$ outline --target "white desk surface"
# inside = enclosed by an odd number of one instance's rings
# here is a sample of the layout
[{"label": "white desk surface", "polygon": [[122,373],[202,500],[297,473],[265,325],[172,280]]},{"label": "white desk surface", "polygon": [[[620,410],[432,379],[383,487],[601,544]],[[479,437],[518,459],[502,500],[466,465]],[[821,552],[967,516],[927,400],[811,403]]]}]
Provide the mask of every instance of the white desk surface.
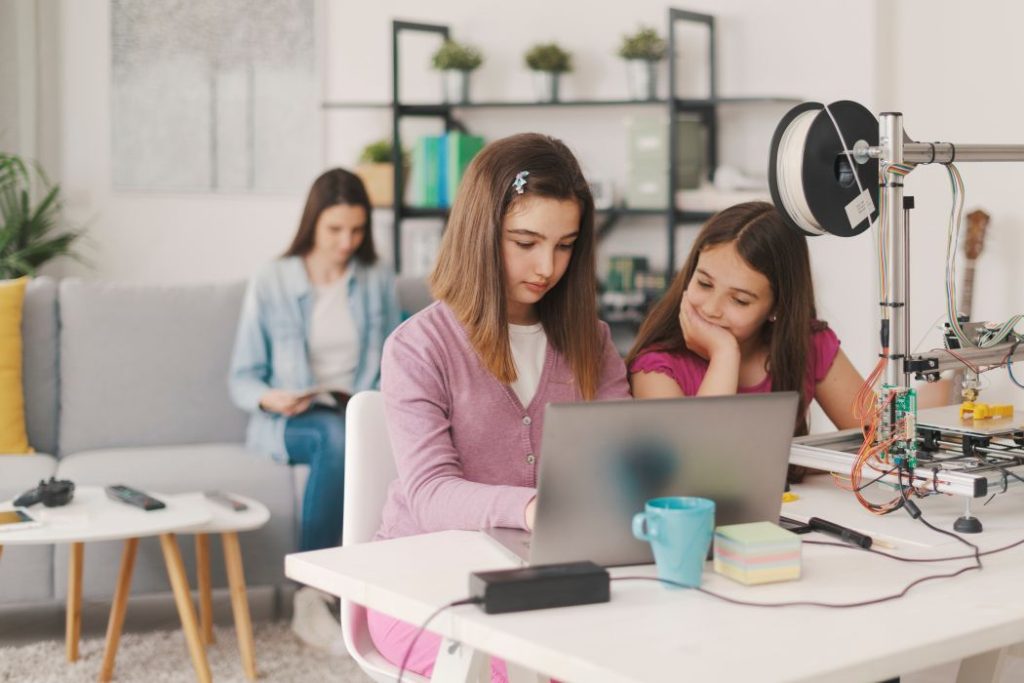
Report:
[{"label": "white desk surface", "polygon": [[[108,498],[103,488],[96,486],[76,487],[72,501],[64,506],[47,508],[40,504],[27,508],[30,514],[43,522],[41,526],[18,530],[0,531],[0,545],[24,545],[100,541],[152,536],[170,532],[176,532],[210,522],[213,515],[209,504],[201,494],[167,495],[155,492],[149,494],[167,504],[164,509],[148,511]],[[0,503],[0,509],[11,509],[11,501]]]},{"label": "white desk surface", "polygon": [[[430,630],[563,681],[607,682],[684,680],[699,681],[874,681],[1024,642],[1024,545],[984,559],[985,569],[915,587],[905,598],[869,607],[846,609],[807,607],[766,609],[732,605],[700,593],[666,588],[653,582],[613,582],[611,603],[488,616],[473,604],[446,611],[431,623]],[[468,572],[514,566],[505,554],[478,532],[448,531],[415,537],[290,555],[286,557],[286,574],[294,580],[418,624],[442,604],[468,597]],[[899,592],[910,581],[930,574],[951,572],[967,564],[966,560],[922,564],[902,563],[858,550],[804,544],[802,580],[747,588],[706,570],[704,587],[743,600],[769,602],[796,600],[850,602]],[[953,540],[930,531],[900,511],[880,519],[861,509],[850,493],[833,488],[827,477],[817,477],[795,488],[801,500],[783,505],[783,514],[815,515],[867,531],[878,531],[900,546],[892,552],[912,556],[947,556],[968,551]],[[976,537],[983,550],[1024,538],[1024,495],[1010,493],[975,509],[987,530]],[[963,507],[959,499],[935,498],[922,502],[923,513],[932,523],[948,529]],[[612,569],[613,576],[654,573],[654,566]],[[830,540],[814,533],[803,538]]]}]

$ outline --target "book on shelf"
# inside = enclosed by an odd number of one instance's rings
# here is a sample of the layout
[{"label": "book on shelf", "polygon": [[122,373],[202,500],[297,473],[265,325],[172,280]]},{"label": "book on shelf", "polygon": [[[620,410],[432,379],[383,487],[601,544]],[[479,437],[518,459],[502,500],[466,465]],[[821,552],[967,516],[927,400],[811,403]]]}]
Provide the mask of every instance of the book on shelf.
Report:
[{"label": "book on shelf", "polygon": [[412,181],[413,189],[413,206],[425,208],[437,208],[442,206],[440,199],[440,157],[442,140],[443,136],[422,136],[417,140],[413,149],[413,177]]},{"label": "book on shelf", "polygon": [[446,206],[451,206],[454,201],[455,195],[466,169],[472,159],[484,146],[484,141],[482,137],[463,133],[456,131],[452,131],[447,134],[446,162],[447,160],[446,187],[447,192],[446,201]]},{"label": "book on shelf", "polygon": [[413,197],[412,201],[414,206],[424,208],[446,208],[451,206],[462,178],[469,163],[485,144],[482,137],[453,131],[443,135],[435,136],[422,136],[416,142],[413,152],[413,168],[412,173]]}]

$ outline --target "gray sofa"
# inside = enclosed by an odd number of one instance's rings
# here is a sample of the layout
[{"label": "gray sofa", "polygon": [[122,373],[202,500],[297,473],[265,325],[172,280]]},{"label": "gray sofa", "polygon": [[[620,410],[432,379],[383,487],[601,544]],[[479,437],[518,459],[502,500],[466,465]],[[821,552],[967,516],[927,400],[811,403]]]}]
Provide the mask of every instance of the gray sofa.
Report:
[{"label": "gray sofa", "polygon": [[[230,490],[263,501],[272,514],[266,527],[241,535],[247,582],[250,586],[283,584],[283,556],[297,547],[300,479],[305,473],[244,450],[243,442],[247,416],[231,404],[225,380],[245,283],[192,286],[143,286],[43,278],[35,278],[27,289],[23,320],[26,419],[30,442],[37,453],[29,455],[0,455],[0,500],[7,500],[51,475],[85,485],[124,483],[146,490],[174,493],[211,489]],[[65,599],[69,548],[60,546],[4,547],[0,570],[0,606]],[[112,596],[122,543],[106,542],[85,545],[83,597],[104,599]],[[132,594],[169,591],[162,555],[154,538],[141,541],[132,584]],[[416,311],[430,300],[422,280],[400,280],[400,298],[405,311]],[[211,563],[215,588],[226,584],[219,543],[213,543]],[[194,588],[194,547],[186,535],[179,544]]]}]

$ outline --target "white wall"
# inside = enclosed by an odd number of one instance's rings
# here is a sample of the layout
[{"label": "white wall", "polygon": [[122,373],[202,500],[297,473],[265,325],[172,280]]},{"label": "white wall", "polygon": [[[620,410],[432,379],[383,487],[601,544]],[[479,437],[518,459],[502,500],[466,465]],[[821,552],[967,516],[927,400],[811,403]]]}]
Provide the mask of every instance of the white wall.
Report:
[{"label": "white wall", "polygon": [[[955,3],[918,0],[894,4],[804,0],[782,4],[740,0],[687,2],[688,9],[713,13],[719,18],[720,93],[727,95],[784,94],[818,100],[855,99],[873,110],[902,108],[911,136],[969,141],[1013,141],[1022,97],[1007,79],[1022,55],[1010,31],[1024,19],[1024,9],[995,2],[983,4],[987,11],[962,11]],[[115,192],[111,189],[109,4],[101,0],[62,3],[62,164],[59,174],[67,193],[71,219],[89,222],[88,268],[62,263],[55,272],[143,282],[191,282],[242,278],[285,246],[297,222],[302,196],[168,194]],[[606,5],[596,14],[584,0],[556,3],[531,0],[485,6],[459,0],[436,1],[426,7],[412,0],[362,4],[330,2],[321,7],[325,45],[324,91],[326,100],[385,101],[390,97],[390,20],[395,17],[450,25],[455,37],[481,46],[488,61],[474,76],[473,99],[528,99],[532,86],[520,55],[534,41],[557,39],[575,54],[576,71],[564,80],[564,97],[622,97],[627,91],[624,69],[613,53],[622,34],[642,22],[664,28],[667,3],[653,0]],[[821,315],[837,329],[849,354],[863,371],[871,365],[876,348],[876,297],[871,239],[864,236],[853,240],[819,238],[811,241]],[[471,128],[491,138],[525,130],[539,130],[563,137],[577,152],[588,173],[622,180],[625,162],[623,119],[641,108],[471,111],[463,117]],[[970,206],[983,205],[993,216],[991,236],[978,278],[978,314],[996,318],[1022,309],[1021,288],[1010,285],[1022,244],[1019,228],[1024,218],[1012,199],[1024,171],[1018,166],[965,167]],[[913,173],[907,190],[919,197],[914,219],[914,335],[917,339],[941,313],[941,243],[948,198],[943,171],[931,168]],[[723,159],[753,173],[762,169],[771,131],[782,110],[765,107],[727,112]],[[363,144],[390,133],[387,110],[324,113],[325,163],[351,165]],[[661,220],[649,219],[618,226],[603,245],[602,253],[648,253],[656,263],[663,258],[664,230]],[[439,89],[437,77],[425,66],[432,45],[407,45],[403,86],[411,98],[430,99]],[[387,211],[375,214],[383,254],[390,254]],[[679,250],[684,253],[696,230],[680,228]],[[944,52],[931,36],[953,36],[955,48]],[[980,126],[980,102],[986,103],[985,126]],[[588,12],[585,32],[578,14]],[[419,131],[413,126],[404,133],[409,139]],[[885,69],[891,56],[900,64]]]},{"label": "white wall", "polygon": [[50,271],[107,279],[167,283],[244,279],[261,263],[281,252],[287,245],[298,221],[304,197],[249,194],[165,194],[113,191],[112,186],[110,116],[110,5],[104,0],[76,0],[62,3],[63,46],[62,57],[63,78],[62,163],[60,177],[66,193],[70,221],[88,226],[88,240],[84,252],[90,266],[64,262]]},{"label": "white wall", "polygon": [[[949,0],[907,0],[885,6],[895,38],[890,44],[894,75],[882,83],[881,107],[903,112],[906,131],[914,140],[1012,144],[1024,143],[1021,121],[1024,110],[1024,94],[1019,85],[1019,69],[1024,59],[1018,28],[1024,24],[1024,5],[996,0],[984,0],[967,5]],[[967,196],[966,210],[982,208],[992,216],[984,250],[978,261],[972,320],[1006,320],[1012,313],[1024,312],[1024,288],[1018,275],[1024,251],[1024,205],[1020,200],[1024,176],[1024,163],[960,163]],[[944,314],[944,277],[945,241],[951,198],[948,177],[943,167],[919,167],[906,180],[906,193],[916,196],[916,208],[911,217],[912,261],[912,320],[915,342]],[[1004,370],[983,375],[992,386],[982,394],[989,401],[1021,401],[1021,391],[1008,383]],[[924,348],[940,344],[938,333],[931,333]],[[1022,380],[1024,367],[1014,373]]]},{"label": "white wall", "polygon": [[[293,196],[169,194],[115,192],[111,189],[109,4],[103,0],[63,2],[63,162],[60,175],[66,189],[71,219],[89,222],[91,269],[64,263],[56,272],[146,282],[180,282],[242,278],[283,248],[295,227],[303,197]],[[482,4],[458,0],[439,0],[427,6],[413,0],[393,0],[374,3],[326,2],[320,6],[324,44],[324,91],[326,100],[383,101],[390,99],[390,35],[392,18],[449,24],[455,37],[482,47],[488,61],[474,76],[473,99],[523,99],[532,96],[530,76],[522,64],[522,54],[531,43],[557,39],[574,54],[576,70],[564,79],[564,97],[624,97],[627,91],[624,67],[614,53],[622,34],[645,22],[664,30],[669,2],[650,0],[602,5],[600,13],[586,0],[554,3],[537,0]],[[875,3],[851,6],[838,0],[800,0],[780,5],[747,0],[694,0],[686,8],[716,14],[719,24],[719,88],[722,95],[781,94],[823,100],[850,98],[874,106]],[[588,174],[625,179],[624,117],[651,109],[607,109],[543,109],[471,111],[464,116],[469,127],[490,138],[536,129],[562,137],[576,150]],[[763,175],[770,134],[785,108],[768,106],[724,113],[723,161]],[[325,113],[325,163],[351,165],[365,143],[391,133],[387,110]],[[835,267],[849,254],[850,244],[814,244],[816,268],[832,275],[819,281],[823,313],[854,346],[859,325],[844,324],[849,307],[840,297],[865,276],[857,269]],[[602,253],[647,252],[655,263],[664,262],[664,229],[661,220],[649,219],[620,225],[606,241]],[[426,66],[433,45],[413,42],[404,49],[403,87],[411,99],[436,98],[440,81]],[[839,26],[860,38],[856,51],[834,49]],[[387,211],[375,215],[382,252],[389,254]],[[684,73],[698,73],[700,54],[684,43]],[[679,251],[684,254],[696,229],[680,228]],[[870,253],[866,239],[853,248]],[[402,133],[410,139],[419,131],[412,127]],[[812,54],[826,54],[828,59],[807,59]],[[864,302],[863,316],[874,315]]]},{"label": "white wall", "polygon": [[[575,55],[576,70],[564,78],[564,98],[623,98],[628,92],[625,69],[614,53],[623,34],[644,22],[664,32],[670,5],[717,16],[720,95],[786,95],[821,101],[853,99],[877,110],[877,56],[881,49],[877,4],[805,0],[783,3],[765,3],[754,0],[694,0],[683,4],[653,0],[596,5],[582,0],[554,3],[542,0],[489,4],[484,12],[478,4],[453,0],[429,3],[393,0],[351,11],[342,4],[329,4],[325,98],[334,101],[386,101],[390,99],[390,59],[373,57],[388,53],[392,18],[450,25],[454,38],[482,47],[486,62],[473,76],[472,99],[480,101],[532,98],[530,74],[522,64],[522,53],[534,42],[556,39]],[[612,178],[620,187],[624,185],[626,159],[624,117],[653,112],[644,108],[465,110],[462,117],[472,130],[491,138],[531,129],[561,137],[576,151],[587,174]],[[858,240],[811,240],[821,316],[831,321],[858,367],[867,368],[876,356],[877,327],[871,239],[867,235]],[[765,176],[770,139],[776,123],[789,107],[759,105],[724,109],[721,141],[722,161],[754,174]],[[365,143],[390,134],[390,115],[385,111],[333,111],[325,115],[329,161],[350,164]],[[665,264],[665,221],[652,218],[620,223],[602,244],[600,259],[610,254],[636,253],[650,256],[655,267]],[[437,99],[441,81],[429,68],[430,41],[411,42],[403,48],[403,100]],[[683,43],[683,71],[698,79],[701,51]],[[681,263],[697,230],[694,226],[678,228],[677,263]],[[403,128],[403,139],[410,139],[424,129],[422,125]],[[836,39],[840,35],[857,36],[848,49]],[[581,13],[586,13],[586,30],[581,30]]]},{"label": "white wall", "polygon": [[[718,16],[720,89],[722,95],[784,94],[820,101],[855,99],[874,111],[902,109],[911,137],[969,142],[1011,142],[1020,139],[1017,129],[1024,98],[1013,78],[1024,54],[1013,32],[1024,20],[1024,7],[992,0],[966,6],[947,0],[853,3],[836,0],[795,0],[781,4],[752,0],[692,0],[685,8]],[[295,227],[303,196],[168,194],[111,191],[109,4],[103,0],[78,0],[61,4],[61,91],[62,162],[59,174],[66,190],[72,219],[89,221],[91,269],[64,263],[52,271],[143,282],[191,282],[242,278],[285,246]],[[324,100],[385,101],[390,98],[390,23],[393,18],[449,24],[455,38],[481,46],[487,62],[473,77],[474,100],[523,99],[533,95],[529,74],[522,64],[522,53],[533,42],[557,40],[575,54],[576,71],[563,79],[564,98],[624,97],[627,91],[625,72],[614,52],[622,34],[645,22],[664,30],[668,2],[652,0],[596,5],[584,0],[476,4],[466,0],[347,2],[324,0],[319,7],[324,59]],[[1024,290],[1013,279],[1024,245],[1024,211],[1016,200],[1024,169],[1018,165],[963,165],[969,208],[982,205],[993,217],[987,248],[979,265],[975,312],[981,317],[1000,318],[1024,309]],[[864,372],[875,362],[877,319],[874,255],[869,235],[853,239],[818,238],[810,240],[820,312],[837,330],[855,364]],[[589,174],[621,180],[625,177],[624,117],[651,110],[614,108],[466,111],[464,119],[471,129],[491,138],[533,129],[563,137],[574,149]],[[923,167],[909,177],[906,188],[919,202],[913,217],[913,336],[916,343],[942,313],[943,242],[949,195],[943,170]],[[723,161],[762,174],[771,131],[784,108],[760,107],[724,113]],[[324,164],[351,166],[363,145],[391,133],[387,109],[324,113]],[[602,254],[645,253],[657,264],[664,259],[664,227],[659,219],[643,219],[619,225],[602,245]],[[404,95],[424,102],[437,97],[440,81],[426,66],[433,44],[410,41],[402,68]],[[381,252],[390,258],[389,213],[375,212]],[[679,228],[679,254],[687,250],[695,228]],[[433,124],[403,128],[407,140]],[[922,346],[939,343],[933,333]]]}]

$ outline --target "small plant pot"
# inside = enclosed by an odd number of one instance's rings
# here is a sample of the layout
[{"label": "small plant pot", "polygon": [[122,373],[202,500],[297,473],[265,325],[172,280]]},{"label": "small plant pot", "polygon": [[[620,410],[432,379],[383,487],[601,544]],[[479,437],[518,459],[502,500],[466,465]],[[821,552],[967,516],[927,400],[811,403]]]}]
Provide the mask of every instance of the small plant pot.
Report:
[{"label": "small plant pot", "polygon": [[657,62],[643,59],[626,59],[627,77],[631,98],[635,100],[657,100]]},{"label": "small plant pot", "polygon": [[539,102],[555,102],[559,101],[559,85],[560,73],[548,71],[533,71],[534,87],[536,100]]},{"label": "small plant pot", "polygon": [[443,101],[450,104],[466,104],[470,102],[469,93],[469,87],[471,71],[455,69],[442,70]]},{"label": "small plant pot", "polygon": [[[362,180],[369,196],[371,205],[375,207],[392,207],[394,203],[394,167],[392,163],[363,163],[356,166],[355,173]],[[408,166],[403,166],[404,186],[409,187],[409,170]]]}]

